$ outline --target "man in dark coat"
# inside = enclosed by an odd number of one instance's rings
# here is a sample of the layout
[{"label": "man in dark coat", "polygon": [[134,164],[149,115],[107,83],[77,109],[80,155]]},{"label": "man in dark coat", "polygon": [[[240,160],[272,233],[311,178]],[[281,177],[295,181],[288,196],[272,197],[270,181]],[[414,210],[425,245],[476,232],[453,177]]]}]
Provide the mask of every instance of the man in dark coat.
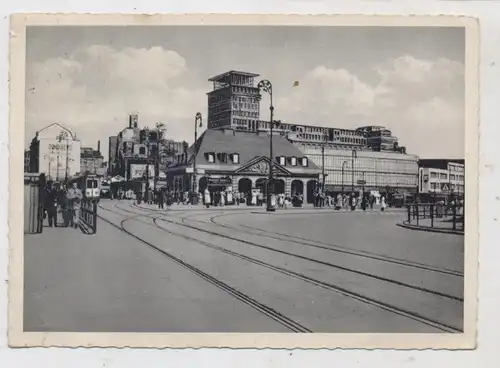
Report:
[{"label": "man in dark coat", "polygon": [[58,198],[58,194],[56,190],[53,186],[52,181],[48,181],[45,189],[44,198],[44,208],[47,214],[49,227],[57,227],[57,214]]}]

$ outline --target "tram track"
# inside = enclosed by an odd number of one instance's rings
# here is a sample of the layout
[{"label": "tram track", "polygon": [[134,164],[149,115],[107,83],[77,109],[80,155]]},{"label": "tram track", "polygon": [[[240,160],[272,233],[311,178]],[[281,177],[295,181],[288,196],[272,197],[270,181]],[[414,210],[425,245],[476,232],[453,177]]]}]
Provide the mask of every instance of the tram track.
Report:
[{"label": "tram track", "polygon": [[[218,222],[215,220],[221,217],[233,215],[241,215],[241,213],[221,213],[221,210],[213,211],[208,211],[201,213],[197,213],[181,218],[181,220],[184,224],[186,219],[203,224],[207,224],[207,222],[196,220],[191,217],[201,216],[212,213],[217,214],[209,218],[210,222],[217,226],[242,233],[250,235],[263,237],[280,241],[285,241],[314,248],[369,259],[400,265],[421,270],[424,270],[436,273],[449,275],[464,278],[464,273],[456,270],[433,266],[418,262],[406,260],[398,258],[366,251],[349,249],[340,245],[309,239],[273,231],[261,229],[246,225],[238,224],[246,230]],[[150,212],[158,213],[162,213],[162,210],[149,209],[134,205],[138,209]],[[183,213],[187,213],[185,210]]]},{"label": "tram track", "polygon": [[[128,217],[122,220],[118,225],[102,216],[98,215],[99,218],[131,237],[137,240],[166,257],[177,264],[183,267],[204,280],[231,295],[243,303],[251,307],[265,315],[271,319],[281,324],[289,329],[293,332],[300,333],[310,333],[311,331],[297,322],[285,316],[271,308],[259,302],[255,299],[230,286],[218,279],[212,276],[198,268],[186,262],[148,241],[143,239],[125,228],[125,223],[138,217],[144,217],[144,214],[136,214],[136,216]],[[102,210],[113,212],[105,207],[99,206]]]},{"label": "tram track", "polygon": [[[239,242],[248,245],[269,251],[274,252],[329,267],[374,279],[377,280],[427,293],[433,295],[461,302],[463,302],[463,298],[423,287],[381,276],[333,263],[294,253],[278,249],[236,237],[205,229],[185,223],[185,220],[189,218],[189,214],[187,217],[180,217],[174,216],[174,218],[179,218],[181,223],[164,218],[162,220],[172,224],[182,226],[192,230],[199,231],[211,235],[230,240]],[[134,213],[135,212],[124,209],[120,209],[126,212]],[[195,216],[194,214],[190,214],[191,216]]]},{"label": "tram track", "polygon": [[[340,286],[325,282],[285,268],[270,264],[270,263],[233,251],[183,233],[176,232],[166,228],[159,223],[161,221],[175,225],[183,226],[184,224],[166,219],[164,214],[155,216],[151,214],[134,212],[117,206],[119,210],[134,215],[123,221],[134,219],[150,226],[153,226],[173,236],[185,239],[234,257],[275,271],[283,274],[323,288],[328,290],[360,301],[364,303],[420,322],[445,332],[454,333],[459,333],[464,331],[454,326],[439,321],[409,310],[392,305],[383,301],[378,300],[347,289]],[[138,219],[142,217],[148,218],[152,220],[152,224]],[[147,209],[141,208],[141,210],[147,211]]]},{"label": "tram track", "polygon": [[[215,221],[215,219],[229,215],[227,214],[220,214],[210,217],[210,222],[218,226],[232,230],[245,233],[251,235],[255,235],[277,240],[283,241],[285,236],[287,242],[290,242],[315,248],[335,252],[381,261],[393,264],[397,264],[418,269],[423,270],[460,277],[465,277],[462,272],[450,269],[435,267],[418,262],[410,261],[388,256],[378,254],[366,251],[356,250],[349,249],[336,244],[322,242],[315,240],[312,241],[308,239],[277,232],[269,231],[246,225],[239,224],[238,226],[251,230],[260,232],[265,234],[260,234],[256,232],[242,230],[242,229]],[[192,221],[203,222],[200,221],[189,219]]]}]

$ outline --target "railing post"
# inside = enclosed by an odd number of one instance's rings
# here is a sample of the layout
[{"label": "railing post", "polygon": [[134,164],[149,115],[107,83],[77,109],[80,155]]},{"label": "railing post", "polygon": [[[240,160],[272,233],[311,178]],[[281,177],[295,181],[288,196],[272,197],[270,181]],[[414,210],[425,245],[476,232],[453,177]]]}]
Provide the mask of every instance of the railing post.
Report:
[{"label": "railing post", "polygon": [[434,224],[434,207],[432,203],[430,206],[430,212],[431,224],[431,228],[433,228]]},{"label": "railing post", "polygon": [[453,230],[456,230],[456,204],[454,204],[452,208],[452,214],[453,218],[452,220],[453,226]]},{"label": "railing post", "polygon": [[95,234],[97,231],[97,202],[94,202],[93,205],[92,215],[93,233]]},{"label": "railing post", "polygon": [[418,204],[415,205],[416,213],[417,227],[419,224],[419,209]]},{"label": "railing post", "polygon": [[411,222],[411,205],[407,205],[408,222],[409,225]]}]

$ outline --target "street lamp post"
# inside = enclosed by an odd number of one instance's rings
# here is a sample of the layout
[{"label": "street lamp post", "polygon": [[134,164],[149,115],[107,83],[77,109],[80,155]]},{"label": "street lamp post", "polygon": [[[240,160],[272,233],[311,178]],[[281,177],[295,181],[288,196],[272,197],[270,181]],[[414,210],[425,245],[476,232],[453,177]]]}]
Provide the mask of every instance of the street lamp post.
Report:
[{"label": "street lamp post", "polygon": [[325,193],[325,148],[327,141],[327,136],[325,133],[323,136],[323,141],[322,148],[321,153],[322,151],[322,192]]},{"label": "street lamp post", "polygon": [[201,128],[202,126],[202,114],[198,111],[195,116],[194,137],[194,141],[193,162],[193,171],[192,178],[193,176],[192,187],[192,203],[195,199],[195,195],[197,198],[197,178],[196,159],[198,151],[197,148],[198,148],[197,141],[198,137],[197,132],[197,127]]},{"label": "street lamp post", "polygon": [[258,84],[258,88],[263,91],[269,93],[270,99],[270,135],[269,158],[269,174],[267,186],[267,204],[266,211],[270,212],[275,211],[275,207],[272,202],[271,196],[274,192],[273,187],[273,164],[274,166],[273,157],[273,137],[274,115],[274,111],[272,91],[272,83],[268,80],[261,80]]},{"label": "street lamp post", "polygon": [[145,195],[145,202],[149,204],[149,163],[150,153],[149,128],[145,127],[144,130],[145,134],[145,138],[146,158],[146,172]]},{"label": "street lamp post", "polygon": [[161,142],[164,127],[164,123],[158,122],[156,124],[156,130],[157,134],[156,141],[156,148],[155,163],[155,167],[154,188],[154,193],[156,193],[157,189],[157,184],[158,178],[160,171],[160,140]]},{"label": "street lamp post", "polygon": [[348,161],[344,161],[342,164],[342,172],[341,185],[342,197],[344,194],[344,173],[345,167],[348,163]]},{"label": "street lamp post", "polygon": [[357,153],[356,149],[353,149],[352,151],[352,155],[351,159],[352,165],[351,170],[352,178],[351,193],[354,194],[354,161],[357,157]]}]

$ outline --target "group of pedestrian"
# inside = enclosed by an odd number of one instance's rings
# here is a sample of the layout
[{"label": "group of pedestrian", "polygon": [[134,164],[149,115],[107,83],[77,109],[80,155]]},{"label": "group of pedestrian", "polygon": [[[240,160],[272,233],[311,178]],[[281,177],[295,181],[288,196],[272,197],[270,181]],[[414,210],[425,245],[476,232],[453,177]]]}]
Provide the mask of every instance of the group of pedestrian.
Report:
[{"label": "group of pedestrian", "polygon": [[49,180],[46,185],[43,192],[43,202],[44,214],[43,219],[48,218],[48,227],[60,227],[58,221],[58,213],[61,213],[63,222],[62,226],[65,227],[79,228],[79,219],[81,206],[83,199],[82,191],[77,187],[77,183],[62,185],[58,183],[55,186],[53,181]]}]

